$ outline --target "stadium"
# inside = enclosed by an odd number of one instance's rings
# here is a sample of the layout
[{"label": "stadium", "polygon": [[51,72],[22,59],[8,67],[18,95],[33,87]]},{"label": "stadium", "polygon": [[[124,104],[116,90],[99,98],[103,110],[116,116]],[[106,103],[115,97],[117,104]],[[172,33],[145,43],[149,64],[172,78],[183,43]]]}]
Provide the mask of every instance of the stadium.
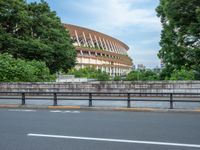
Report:
[{"label": "stadium", "polygon": [[102,33],[89,29],[82,27],[77,26],[68,24],[63,24],[67,31],[68,30],[74,45],[76,47],[77,53],[77,62],[76,69],[78,69],[86,67],[94,67],[95,69],[99,69],[106,72],[107,73],[112,76],[120,76],[124,75],[128,73],[132,70],[132,66],[133,66],[132,60],[128,55],[127,51],[130,50],[128,46],[122,42],[112,37]]}]

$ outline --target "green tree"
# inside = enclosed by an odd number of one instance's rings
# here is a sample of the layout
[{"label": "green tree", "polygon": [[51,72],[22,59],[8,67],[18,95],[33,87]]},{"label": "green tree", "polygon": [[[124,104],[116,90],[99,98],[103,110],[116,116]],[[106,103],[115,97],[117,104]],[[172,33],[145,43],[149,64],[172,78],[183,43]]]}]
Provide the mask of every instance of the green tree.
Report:
[{"label": "green tree", "polygon": [[0,82],[11,82],[9,81],[16,82],[39,82],[50,81],[54,79],[54,78],[51,74],[50,76],[50,72],[48,68],[44,62],[34,61],[36,60],[31,61],[27,61],[20,59],[16,59],[12,57],[13,56],[8,54],[4,53],[6,54],[0,54]]},{"label": "green tree", "polygon": [[115,76],[114,79],[114,81],[121,81],[122,80],[120,76]]},{"label": "green tree", "polygon": [[151,70],[133,70],[135,71],[131,71],[126,77],[126,80],[129,81],[134,81],[138,80],[140,81],[144,81],[151,80],[149,81],[154,80],[159,80],[159,75],[155,72]]},{"label": "green tree", "polygon": [[180,70],[174,70],[170,78],[170,80],[194,80],[195,76],[194,71],[190,70],[186,70],[185,68],[181,68]]},{"label": "green tree", "polygon": [[100,70],[98,70],[96,77],[97,80],[102,81],[109,81],[110,80],[110,76],[105,72],[103,72]]},{"label": "green tree", "polygon": [[76,51],[72,44],[69,34],[65,29],[59,18],[54,11],[51,11],[47,3],[42,0],[40,3],[36,3],[36,2],[28,4],[23,0],[0,0],[0,47],[1,53],[6,52],[12,54],[16,58],[21,58],[29,60],[34,60],[44,61],[50,69],[51,72],[54,73],[60,70],[66,71],[67,70],[75,65],[76,55]]},{"label": "green tree", "polygon": [[169,79],[173,70],[181,70],[183,66],[188,70],[195,70],[197,73],[200,72],[200,27],[200,0],[160,0],[160,3],[156,10],[158,15],[161,19],[161,21],[163,28],[161,35],[161,39],[160,43],[161,49],[158,54],[159,58],[161,58],[165,64],[165,69],[162,75],[166,75]]},{"label": "green tree", "polygon": [[133,81],[140,80],[142,77],[142,75],[140,71],[138,70],[133,70],[135,71],[131,71],[128,75],[127,73],[126,80],[129,81]]},{"label": "green tree", "polygon": [[163,68],[159,74],[159,76],[160,80],[164,80],[170,78],[172,73],[174,69],[172,66],[168,65],[167,67]]}]

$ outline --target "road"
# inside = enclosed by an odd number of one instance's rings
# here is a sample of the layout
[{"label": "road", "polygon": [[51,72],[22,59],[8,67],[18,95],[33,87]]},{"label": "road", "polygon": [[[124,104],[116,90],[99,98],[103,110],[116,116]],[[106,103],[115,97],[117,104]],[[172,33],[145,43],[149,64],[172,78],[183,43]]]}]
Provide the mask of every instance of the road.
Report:
[{"label": "road", "polygon": [[164,150],[168,149],[173,150],[195,150],[200,149],[200,113],[167,113],[145,112],[127,112],[105,111],[94,111],[72,110],[54,110],[44,109],[42,110],[38,109],[34,110],[18,109],[0,109],[0,149],[5,150],[46,150],[44,149],[53,150]]}]

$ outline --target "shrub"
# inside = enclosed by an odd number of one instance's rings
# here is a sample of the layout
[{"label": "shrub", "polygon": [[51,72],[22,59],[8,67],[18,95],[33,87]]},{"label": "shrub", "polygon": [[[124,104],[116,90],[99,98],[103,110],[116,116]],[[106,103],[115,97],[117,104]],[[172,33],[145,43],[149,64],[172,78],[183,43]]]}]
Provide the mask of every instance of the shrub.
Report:
[{"label": "shrub", "polygon": [[13,56],[6,53],[4,54],[0,54],[0,82],[40,82],[49,81],[55,78],[51,75],[50,76],[50,72],[48,68],[44,62],[40,62],[35,60],[31,61],[27,61],[20,59],[16,59],[12,57]]}]

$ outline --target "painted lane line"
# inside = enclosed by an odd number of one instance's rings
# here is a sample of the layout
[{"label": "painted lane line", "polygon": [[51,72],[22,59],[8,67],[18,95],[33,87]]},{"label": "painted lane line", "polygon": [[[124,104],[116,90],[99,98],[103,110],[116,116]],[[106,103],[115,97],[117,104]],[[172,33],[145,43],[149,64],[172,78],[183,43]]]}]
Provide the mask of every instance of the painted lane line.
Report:
[{"label": "painted lane line", "polygon": [[63,111],[63,113],[70,113],[72,111]]},{"label": "painted lane line", "polygon": [[83,140],[98,141],[113,142],[128,143],[141,144],[158,145],[169,146],[186,147],[200,148],[200,145],[194,144],[175,143],[162,142],[150,141],[146,141],[132,140],[116,139],[99,138],[89,137],[82,137],[70,136],[56,135],[40,134],[36,134],[31,133],[27,134],[27,136],[40,137],[54,138],[71,139]]},{"label": "painted lane line", "polygon": [[62,112],[58,110],[52,110],[54,111],[49,111],[52,112]]},{"label": "painted lane line", "polygon": [[36,110],[26,109],[8,109],[8,111],[23,112],[36,112]]},{"label": "painted lane line", "polygon": [[72,113],[80,113],[80,111],[72,111]]},{"label": "painted lane line", "polygon": [[21,111],[30,112],[36,112],[36,110],[32,110],[26,109],[28,110],[23,110]]},{"label": "painted lane line", "polygon": [[19,111],[21,110],[15,109],[8,109],[8,111]]}]

